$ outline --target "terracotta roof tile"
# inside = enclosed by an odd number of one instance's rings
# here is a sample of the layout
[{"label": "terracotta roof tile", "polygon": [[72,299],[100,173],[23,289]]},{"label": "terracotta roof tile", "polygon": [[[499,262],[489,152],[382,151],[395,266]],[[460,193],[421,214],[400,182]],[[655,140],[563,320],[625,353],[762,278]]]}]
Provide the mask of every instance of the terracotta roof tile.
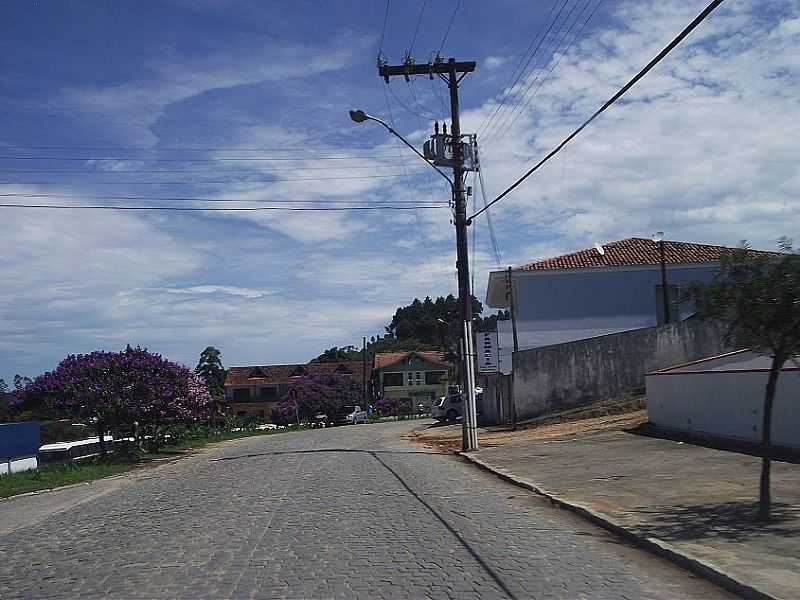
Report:
[{"label": "terracotta roof tile", "polygon": [[[359,383],[364,375],[364,369],[361,361],[347,361],[343,362],[269,365],[243,366],[229,367],[224,385],[247,385],[286,384],[290,383],[294,377],[305,374],[313,375],[320,374],[337,373],[355,378]],[[367,381],[370,377],[369,365],[367,365]]]},{"label": "terracotta roof tile", "polygon": [[[603,256],[596,248],[588,249],[537,261],[518,267],[514,270],[525,271],[560,270],[643,265],[660,265],[660,256],[658,243],[646,238],[629,238],[603,244],[604,252]],[[733,252],[736,248],[664,240],[665,264],[683,264],[717,262],[723,255]],[[772,251],[765,254],[778,255]],[[752,250],[761,254],[764,252]]]},{"label": "terracotta roof tile", "polygon": [[374,363],[375,369],[381,369],[392,365],[402,361],[414,354],[430,363],[446,367],[449,365],[443,352],[435,351],[410,351],[408,352],[397,352],[377,353],[374,358]]}]

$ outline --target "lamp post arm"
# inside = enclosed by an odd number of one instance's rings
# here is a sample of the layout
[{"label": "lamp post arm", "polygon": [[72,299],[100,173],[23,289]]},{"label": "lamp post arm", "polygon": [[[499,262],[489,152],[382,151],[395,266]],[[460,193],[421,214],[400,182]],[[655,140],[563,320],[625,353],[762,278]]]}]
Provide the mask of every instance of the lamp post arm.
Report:
[{"label": "lamp post arm", "polygon": [[434,165],[427,160],[418,150],[389,125],[381,119],[366,114],[366,119],[374,121],[385,127],[388,131],[399,139],[417,155],[436,171],[444,178],[445,178],[453,189],[453,182],[447,175]]}]

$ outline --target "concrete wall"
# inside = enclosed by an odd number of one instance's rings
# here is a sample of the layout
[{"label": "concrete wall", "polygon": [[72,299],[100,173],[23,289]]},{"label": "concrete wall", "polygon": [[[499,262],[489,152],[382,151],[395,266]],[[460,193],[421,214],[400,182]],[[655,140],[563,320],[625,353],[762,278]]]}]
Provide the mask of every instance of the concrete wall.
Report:
[{"label": "concrete wall", "polygon": [[721,329],[696,319],[664,326],[646,328],[517,352],[513,357],[515,402],[520,420],[586,405],[645,389],[645,373],[673,365],[723,353],[728,349],[724,343]]},{"label": "concrete wall", "polygon": [[[760,443],[762,432],[763,401],[768,375],[764,370],[689,371],[677,370],[647,375],[648,416],[651,422],[659,427],[691,434]],[[778,380],[771,429],[773,445],[800,450],[800,413],[797,409],[797,400],[800,395],[800,373],[796,368],[782,372]]]},{"label": "concrete wall", "polygon": [[30,470],[34,470],[38,468],[38,459],[34,456],[26,458],[3,460],[0,464],[0,476],[11,473],[15,473]]},{"label": "concrete wall", "polygon": [[480,407],[479,424],[497,424],[509,422],[510,416],[510,376],[506,375],[493,375],[480,375],[478,378],[479,384],[483,389],[483,395]]}]

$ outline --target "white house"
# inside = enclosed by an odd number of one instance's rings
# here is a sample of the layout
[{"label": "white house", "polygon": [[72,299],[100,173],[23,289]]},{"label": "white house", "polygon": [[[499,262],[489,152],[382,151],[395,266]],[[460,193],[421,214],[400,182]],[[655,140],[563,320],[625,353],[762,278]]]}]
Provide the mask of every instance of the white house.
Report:
[{"label": "white house", "polygon": [[[512,269],[511,275],[515,289],[519,350],[529,349],[658,325],[664,321],[660,243],[645,238],[628,238],[588,249],[534,262]],[[682,320],[692,314],[692,307],[671,304],[679,297],[679,285],[694,281],[710,282],[721,257],[735,249],[727,247],[663,240],[662,244],[670,310],[670,321]],[[490,272],[485,304],[493,308],[508,308],[507,289],[507,271]],[[510,373],[510,358],[512,347],[511,322],[498,320],[498,329],[502,371]]]}]

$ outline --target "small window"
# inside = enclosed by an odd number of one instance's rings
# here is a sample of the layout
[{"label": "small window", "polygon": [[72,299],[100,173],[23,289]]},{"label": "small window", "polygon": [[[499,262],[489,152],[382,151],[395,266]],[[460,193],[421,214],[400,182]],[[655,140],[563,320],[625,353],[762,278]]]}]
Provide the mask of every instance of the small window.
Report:
[{"label": "small window", "polygon": [[382,378],[383,380],[383,387],[403,387],[403,374],[395,372],[393,373],[384,373]]},{"label": "small window", "polygon": [[266,386],[260,388],[260,398],[263,400],[274,400],[277,396],[277,389],[272,386]]},{"label": "small window", "polygon": [[246,402],[250,400],[250,392],[249,388],[235,388],[233,391],[233,397],[234,401],[242,401]]},{"label": "small window", "polygon": [[425,385],[438,385],[441,381],[441,379],[445,376],[446,372],[444,371],[426,371],[425,374]]}]

